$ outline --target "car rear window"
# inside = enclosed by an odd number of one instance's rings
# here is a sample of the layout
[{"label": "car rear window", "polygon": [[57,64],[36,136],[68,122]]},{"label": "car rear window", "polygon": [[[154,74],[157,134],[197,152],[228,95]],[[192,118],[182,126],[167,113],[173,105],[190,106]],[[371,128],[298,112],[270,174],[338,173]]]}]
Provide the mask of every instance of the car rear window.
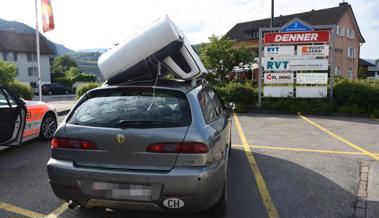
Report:
[{"label": "car rear window", "polygon": [[67,123],[73,124],[87,126],[117,128],[152,128],[175,127],[186,126],[190,125],[191,117],[190,108],[186,97],[184,93],[176,91],[160,89],[156,89],[154,94],[152,88],[130,88],[126,89],[119,89],[99,90],[89,99],[82,103],[75,111]]}]

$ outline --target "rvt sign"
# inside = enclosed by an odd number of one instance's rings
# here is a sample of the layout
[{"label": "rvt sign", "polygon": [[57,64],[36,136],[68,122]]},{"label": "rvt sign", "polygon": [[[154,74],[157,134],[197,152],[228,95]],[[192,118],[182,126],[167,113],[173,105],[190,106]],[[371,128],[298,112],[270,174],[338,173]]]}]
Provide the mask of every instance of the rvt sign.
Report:
[{"label": "rvt sign", "polygon": [[293,56],[295,52],[294,46],[268,46],[264,48],[264,56],[266,57],[283,56]]},{"label": "rvt sign", "polygon": [[269,70],[267,71],[273,70],[277,71],[278,70],[284,70],[288,69],[288,65],[289,61],[274,61],[268,60],[267,62],[266,60],[266,65],[265,70]]}]

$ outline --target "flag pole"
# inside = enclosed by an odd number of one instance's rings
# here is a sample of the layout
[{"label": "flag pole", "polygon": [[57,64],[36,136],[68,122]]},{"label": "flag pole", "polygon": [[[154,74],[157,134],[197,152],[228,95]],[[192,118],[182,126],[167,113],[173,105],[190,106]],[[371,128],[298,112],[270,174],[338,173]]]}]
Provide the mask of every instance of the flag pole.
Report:
[{"label": "flag pole", "polygon": [[40,62],[40,53],[39,36],[39,31],[38,14],[38,4],[37,6],[38,0],[35,0],[35,11],[36,25],[35,30],[36,28],[36,45],[37,61],[38,79],[39,98],[40,101],[42,101],[42,81],[41,77]]}]

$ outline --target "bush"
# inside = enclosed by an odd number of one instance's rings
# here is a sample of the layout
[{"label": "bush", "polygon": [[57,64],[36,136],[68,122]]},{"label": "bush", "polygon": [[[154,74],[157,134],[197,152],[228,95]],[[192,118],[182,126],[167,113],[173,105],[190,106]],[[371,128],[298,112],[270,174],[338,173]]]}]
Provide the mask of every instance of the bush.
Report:
[{"label": "bush", "polygon": [[333,103],[328,99],[311,99],[289,98],[264,98],[262,101],[262,109],[270,111],[286,112],[295,113],[299,112],[316,113],[329,113],[333,112]]},{"label": "bush", "polygon": [[64,76],[62,77],[54,78],[54,80],[52,80],[52,82],[57,83],[66,87],[67,87],[71,88],[73,84],[73,82],[65,77]]},{"label": "bush", "polygon": [[77,98],[79,98],[88,91],[92,89],[96,88],[100,86],[100,84],[96,83],[85,83],[81,85],[76,89],[76,94]]},{"label": "bush", "polygon": [[9,82],[8,86],[11,90],[21,98],[28,100],[31,100],[33,95],[33,92],[31,86],[20,82],[18,81],[14,81],[10,83]]},{"label": "bush", "polygon": [[379,86],[375,83],[369,83],[365,81],[360,80],[354,81],[344,80],[340,80],[334,87],[334,104],[336,111],[345,113],[362,114],[375,114],[379,109]]},{"label": "bush", "polygon": [[232,82],[234,81],[227,83],[216,84],[215,87],[216,91],[221,95],[225,102],[232,102],[236,104],[236,111],[239,112],[245,112],[250,108],[254,108],[256,107],[258,95],[257,94],[257,90],[253,88],[253,87],[250,82],[240,83],[242,82]]},{"label": "bush", "polygon": [[12,63],[6,62],[0,60],[0,84],[6,85],[12,82],[16,76],[16,65]]}]

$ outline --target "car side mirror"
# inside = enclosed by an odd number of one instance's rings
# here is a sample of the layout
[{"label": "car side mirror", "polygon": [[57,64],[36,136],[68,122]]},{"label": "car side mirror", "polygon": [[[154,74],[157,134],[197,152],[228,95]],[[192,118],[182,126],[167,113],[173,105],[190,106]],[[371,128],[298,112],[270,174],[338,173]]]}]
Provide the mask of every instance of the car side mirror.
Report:
[{"label": "car side mirror", "polygon": [[232,102],[229,102],[227,105],[228,110],[232,111],[235,110],[236,106],[236,104]]}]

